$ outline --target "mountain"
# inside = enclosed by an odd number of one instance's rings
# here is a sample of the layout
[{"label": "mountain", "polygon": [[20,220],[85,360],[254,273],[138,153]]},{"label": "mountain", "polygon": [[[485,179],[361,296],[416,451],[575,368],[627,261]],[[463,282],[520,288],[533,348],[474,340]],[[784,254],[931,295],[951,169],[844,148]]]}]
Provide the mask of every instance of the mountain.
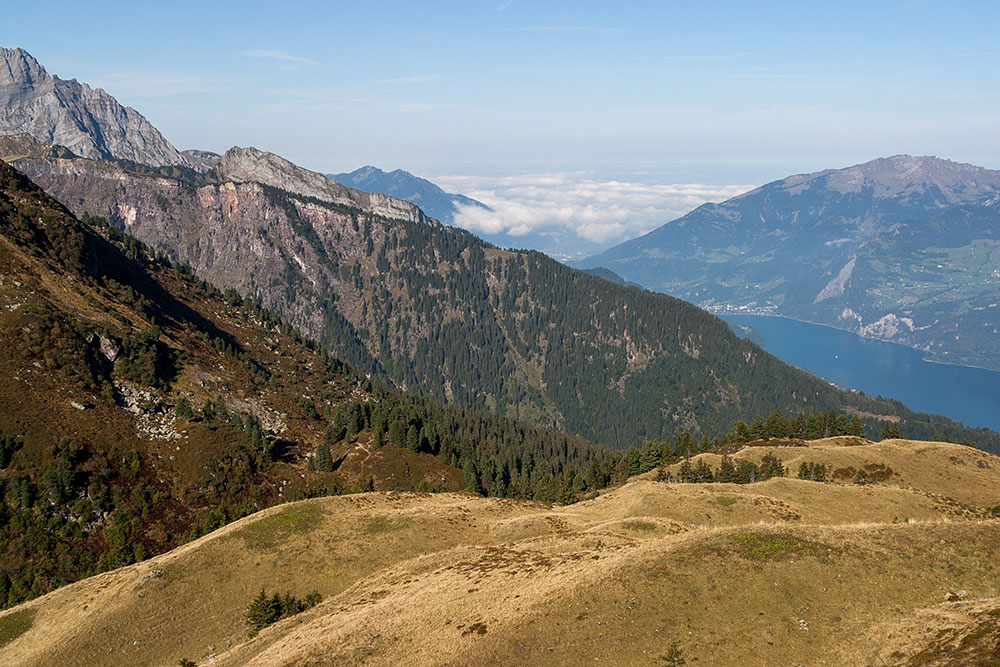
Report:
[{"label": "mountain", "polygon": [[777,314],[849,329],[860,334],[921,348],[933,359],[1000,369],[1000,314],[995,301],[1000,278],[1000,225],[996,224],[1000,199],[1000,172],[931,157],[894,156],[847,168],[787,177],[719,204],[708,204],[637,239],[633,239],[579,263],[579,267],[606,267],[643,286],[685,298],[718,312],[737,311]]},{"label": "mountain", "polygon": [[968,429],[942,418],[914,414],[898,403],[840,391],[818,378],[788,366],[736,335],[720,320],[680,300],[627,287],[572,270],[539,253],[500,250],[466,232],[426,217],[417,206],[390,196],[351,189],[275,155],[250,148],[233,148],[217,159],[209,171],[62,157],[43,147],[11,157],[29,177],[78,214],[97,215],[173,259],[191,265],[199,276],[277,313],[361,371],[399,387],[464,408],[484,410],[554,428],[620,449],[648,439],[661,440],[686,430],[707,437],[722,435],[737,419],[751,420],[779,409],[788,414],[833,410],[863,415],[873,433],[887,420],[902,419],[906,434],[916,437],[944,436],[992,447],[993,432]]},{"label": "mountain", "polygon": [[179,165],[194,166],[193,162],[174,148],[149,121],[132,108],[122,106],[106,92],[72,80],[64,80],[48,74],[43,66],[23,49],[0,48],[0,135],[28,134],[42,143],[63,146],[79,156],[94,159],[117,159],[155,166]]},{"label": "mountain", "polygon": [[453,490],[469,488],[489,494],[569,500],[611,476],[619,458],[590,443],[500,417],[457,410],[374,383],[312,343],[278,317],[230,290],[224,293],[192,275],[191,267],[173,262],[94,217],[81,222],[15,170],[0,161],[0,362],[0,607],[16,604],[79,578],[163,552],[253,511],[289,500],[368,489]]},{"label": "mountain", "polygon": [[[652,665],[994,665],[1000,612],[997,513],[1000,502],[1000,458],[948,443],[838,438],[796,447],[748,447],[732,455],[732,461],[760,461],[772,455],[789,471],[822,465],[833,474],[823,482],[786,476],[750,484],[657,482],[653,472],[569,507],[458,494],[371,493],[308,500],[260,511],[169,553],[70,585],[0,614],[0,645],[6,666],[177,665],[184,659],[212,665]],[[263,589],[267,596],[322,597],[316,605],[251,632],[247,611]],[[694,459],[718,468],[719,456],[702,454]],[[875,475],[863,485],[853,479],[867,469]]]},{"label": "mountain", "polygon": [[723,321],[683,301],[577,272],[537,252],[502,251],[462,230],[425,217],[418,207],[384,195],[359,192],[257,149],[236,148],[226,152],[213,172],[167,175],[163,169],[138,171],[119,164],[53,157],[23,157],[14,163],[49,193],[79,213],[97,214],[161,252],[191,265],[199,276],[274,310],[360,370],[426,396],[462,407],[491,411],[554,428],[623,450],[647,438],[659,440],[685,430],[711,437],[726,432],[737,419],[751,420],[779,409],[787,414],[833,410],[864,415],[870,432],[879,432],[881,420],[902,418],[906,434],[926,438],[942,435],[992,446],[990,431],[967,430],[942,418],[914,414],[898,403],[840,391],[814,376],[788,366],[732,332]]},{"label": "mountain", "polygon": [[398,169],[388,173],[372,166],[366,166],[349,173],[327,174],[329,178],[349,187],[368,192],[376,192],[392,196],[417,205],[429,216],[447,224],[452,224],[460,206],[470,206],[490,210],[485,204],[460,194],[448,193],[430,181],[417,177],[406,171]]}]

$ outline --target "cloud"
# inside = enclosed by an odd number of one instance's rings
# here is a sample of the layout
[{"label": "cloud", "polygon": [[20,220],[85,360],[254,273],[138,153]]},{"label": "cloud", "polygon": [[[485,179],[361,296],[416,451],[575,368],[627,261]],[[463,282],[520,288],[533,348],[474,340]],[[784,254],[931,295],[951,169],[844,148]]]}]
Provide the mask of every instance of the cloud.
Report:
[{"label": "cloud", "polygon": [[608,26],[561,25],[537,25],[533,26],[527,26],[496,28],[490,30],[494,32],[575,32],[598,33],[615,33],[622,32],[622,29]]},{"label": "cloud", "polygon": [[320,65],[317,62],[307,59],[295,56],[281,51],[271,50],[245,50],[239,54],[243,57],[255,57],[272,59],[281,61],[312,65]]},{"label": "cloud", "polygon": [[132,98],[156,98],[195,93],[218,93],[227,91],[227,87],[208,77],[183,75],[169,72],[157,71],[135,71],[109,74],[92,79],[92,84],[113,92],[115,96],[125,99]]},{"label": "cloud", "polygon": [[412,76],[407,76],[384,79],[377,81],[378,84],[412,84],[438,81],[442,78],[437,75],[414,75]]},{"label": "cloud", "polygon": [[594,244],[607,247],[643,234],[690,211],[707,202],[719,202],[752,189],[752,185],[711,185],[692,183],[670,184],[648,184],[619,180],[599,180],[588,174],[559,172],[504,177],[444,176],[432,180],[449,191],[465,194],[491,207],[490,211],[474,206],[460,206],[454,224],[478,233],[516,237],[537,234],[562,239],[559,254],[572,255],[582,247],[593,249]]}]

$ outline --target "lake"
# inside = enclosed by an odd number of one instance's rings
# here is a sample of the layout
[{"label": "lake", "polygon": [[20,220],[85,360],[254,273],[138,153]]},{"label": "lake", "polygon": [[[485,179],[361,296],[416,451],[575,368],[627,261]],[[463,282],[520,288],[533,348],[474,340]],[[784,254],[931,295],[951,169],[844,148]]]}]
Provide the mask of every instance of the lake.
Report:
[{"label": "lake", "polygon": [[932,363],[924,360],[920,351],[900,345],[862,338],[852,333],[825,326],[806,323],[780,317],[744,315],[725,316],[725,320],[752,327],[759,333],[766,350],[786,362],[805,369],[840,386],[899,400],[914,410],[944,415],[970,426],[1000,429],[1000,372],[968,367]]}]

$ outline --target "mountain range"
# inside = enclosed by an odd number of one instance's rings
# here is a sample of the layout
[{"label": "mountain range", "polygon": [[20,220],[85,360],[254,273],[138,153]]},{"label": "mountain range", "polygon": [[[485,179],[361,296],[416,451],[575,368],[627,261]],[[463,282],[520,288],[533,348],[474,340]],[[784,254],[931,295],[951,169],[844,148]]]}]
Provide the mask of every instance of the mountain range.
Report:
[{"label": "mountain range", "polygon": [[724,432],[738,419],[749,420],[777,409],[789,414],[835,409],[864,415],[875,432],[882,420],[902,418],[913,436],[979,437],[946,420],[916,415],[897,403],[841,391],[774,358],[750,342],[736,337],[724,322],[683,301],[574,271],[537,252],[502,251],[463,230],[438,224],[413,204],[385,195],[354,190],[275,155],[250,148],[231,148],[207,171],[55,156],[51,147],[20,138],[14,165],[77,215],[98,215],[165,255],[190,265],[198,275],[277,313],[358,369],[409,391],[468,408],[493,411],[571,433],[621,449],[647,438],[659,440],[685,430],[710,437]]},{"label": "mountain range", "polygon": [[718,204],[707,204],[678,219],[579,263],[578,267],[607,267],[630,281],[689,300],[714,311],[773,314],[840,327],[867,336],[918,347],[935,360],[1000,369],[1000,311],[997,297],[1000,284],[1000,172],[932,157],[893,156],[847,168],[787,177]]}]

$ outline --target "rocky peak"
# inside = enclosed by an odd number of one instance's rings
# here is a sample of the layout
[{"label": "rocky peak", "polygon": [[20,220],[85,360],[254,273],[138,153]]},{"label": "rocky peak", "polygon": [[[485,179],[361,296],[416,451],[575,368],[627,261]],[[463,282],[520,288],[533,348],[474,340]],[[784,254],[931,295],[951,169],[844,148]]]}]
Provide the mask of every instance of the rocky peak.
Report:
[{"label": "rocky peak", "polygon": [[181,165],[197,167],[168,142],[150,122],[135,110],[121,105],[111,95],[100,89],[94,89],[73,79],[65,80],[49,75],[38,61],[22,49],[0,48],[0,135],[28,134],[43,144],[64,146],[77,155],[91,159],[121,159],[154,166]]},{"label": "rocky peak", "polygon": [[237,182],[257,182],[297,194],[343,205],[361,208],[389,218],[419,221],[425,218],[423,214],[415,205],[387,195],[365,192],[344,186],[319,173],[303,168],[275,154],[252,147],[233,147],[224,154],[218,164],[217,171],[221,179]]},{"label": "rocky peak", "polygon": [[49,77],[43,66],[31,55],[21,48],[11,49],[0,47],[0,86],[21,85],[29,86],[46,81]]},{"label": "rocky peak", "polygon": [[[842,194],[855,193],[870,189],[875,199],[929,195],[940,200],[939,205],[974,202],[991,193],[1000,192],[1000,171],[930,156],[895,155],[844,168],[792,176],[772,184],[796,194],[810,187],[821,186]],[[769,187],[765,186],[754,193]]]}]

